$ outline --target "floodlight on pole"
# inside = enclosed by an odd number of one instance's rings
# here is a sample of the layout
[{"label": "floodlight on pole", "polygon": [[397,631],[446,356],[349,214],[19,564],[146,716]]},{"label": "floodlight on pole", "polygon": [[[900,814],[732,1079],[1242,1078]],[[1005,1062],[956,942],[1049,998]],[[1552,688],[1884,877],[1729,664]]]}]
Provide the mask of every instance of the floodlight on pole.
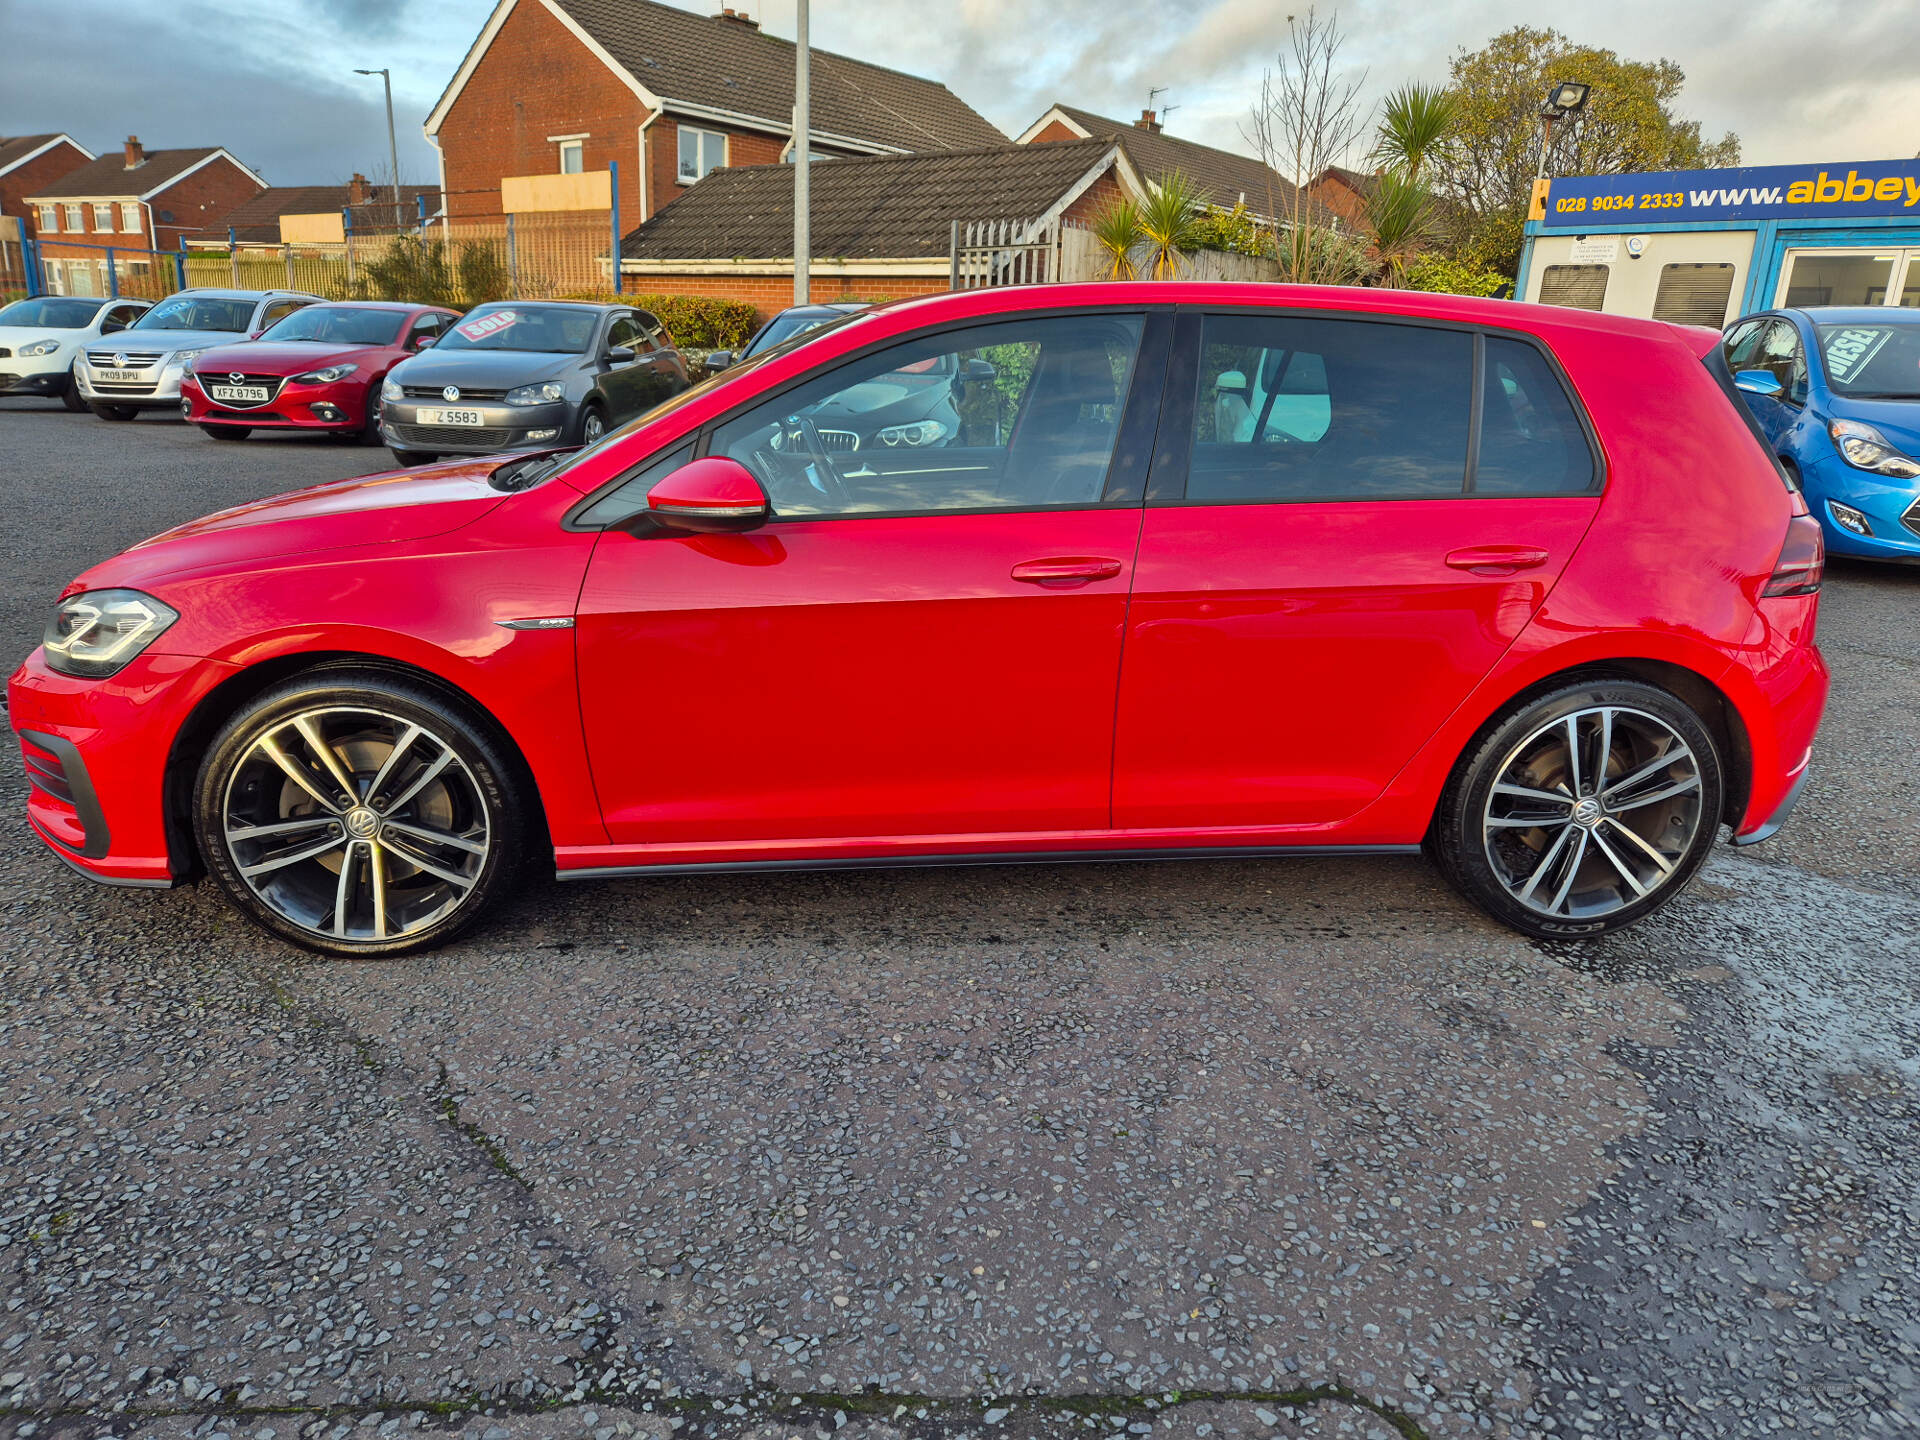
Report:
[{"label": "floodlight on pole", "polygon": [[1542,130],[1537,178],[1546,179],[1552,126],[1555,121],[1584,110],[1589,100],[1591,88],[1587,83],[1563,81],[1551,85],[1540,116]]}]

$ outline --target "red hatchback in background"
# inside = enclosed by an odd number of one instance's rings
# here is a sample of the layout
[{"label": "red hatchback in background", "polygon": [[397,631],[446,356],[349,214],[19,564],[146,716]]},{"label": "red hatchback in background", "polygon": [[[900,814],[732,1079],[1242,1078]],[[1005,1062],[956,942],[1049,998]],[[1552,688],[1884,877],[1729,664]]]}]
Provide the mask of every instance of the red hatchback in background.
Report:
[{"label": "red hatchback in background", "polygon": [[8,693],[30,778],[29,820],[59,858],[101,881],[165,887],[205,871],[250,918],[291,941],[338,956],[393,954],[446,940],[537,867],[571,878],[716,869],[1425,849],[1451,881],[1493,916],[1534,936],[1596,935],[1645,917],[1680,891],[1725,825],[1742,845],[1774,833],[1802,788],[1828,682],[1815,640],[1821,535],[1738,403],[1712,333],[1565,309],[1396,291],[1160,283],[985,290],[882,305],[750,358],[580,451],[479,459],[301,490],[189,523],[100,564],[72,583]]},{"label": "red hatchback in background", "polygon": [[460,314],[440,307],[373,301],[316,303],[293,313],[251,341],[208,351],[200,356],[182,382],[182,415],[215,439],[242,440],[255,428],[311,430],[378,445],[381,383],[392,366],[431,345]]}]

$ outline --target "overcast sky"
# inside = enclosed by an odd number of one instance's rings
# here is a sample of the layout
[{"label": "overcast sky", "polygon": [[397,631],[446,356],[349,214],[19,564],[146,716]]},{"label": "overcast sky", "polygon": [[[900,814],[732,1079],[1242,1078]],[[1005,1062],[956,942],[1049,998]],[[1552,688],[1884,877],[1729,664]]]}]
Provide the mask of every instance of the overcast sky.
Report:
[{"label": "overcast sky", "polygon": [[[379,79],[353,75],[354,67],[392,66],[403,176],[426,182],[436,174],[420,125],[492,6],[485,0],[207,0],[0,0],[0,135],[66,130],[98,152],[137,132],[149,148],[223,144],[276,184],[339,183],[351,172],[384,173],[386,138]],[[1637,59],[1672,58],[1688,73],[1680,108],[1716,135],[1730,128],[1742,138],[1747,164],[1895,158],[1920,152],[1920,6],[1913,0],[1619,0],[1581,8],[1524,0],[1347,0],[1333,9],[1350,38],[1346,53],[1374,93],[1408,78],[1444,80],[1449,56],[1517,23],[1554,24],[1572,37]],[[1126,119],[1138,114],[1151,87],[1166,87],[1170,132],[1226,148],[1245,149],[1239,124],[1284,34],[1286,7],[1265,0],[813,0],[815,44],[941,80],[1012,136],[1057,99]],[[738,0],[776,34],[792,35],[795,0]],[[718,3],[683,3],[683,8],[717,11]]]}]

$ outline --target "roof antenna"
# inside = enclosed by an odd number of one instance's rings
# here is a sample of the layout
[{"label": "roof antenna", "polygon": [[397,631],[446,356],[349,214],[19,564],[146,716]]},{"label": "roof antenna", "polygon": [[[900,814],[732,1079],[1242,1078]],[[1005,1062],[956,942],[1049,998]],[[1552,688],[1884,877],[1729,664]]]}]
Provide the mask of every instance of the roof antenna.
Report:
[{"label": "roof antenna", "polygon": [[[1147,111],[1150,115],[1156,113],[1156,99],[1160,94],[1169,93],[1170,87],[1150,87]],[[1170,105],[1157,109],[1157,119],[1160,125],[1164,128],[1166,120],[1174,111],[1181,107],[1177,105]]]}]

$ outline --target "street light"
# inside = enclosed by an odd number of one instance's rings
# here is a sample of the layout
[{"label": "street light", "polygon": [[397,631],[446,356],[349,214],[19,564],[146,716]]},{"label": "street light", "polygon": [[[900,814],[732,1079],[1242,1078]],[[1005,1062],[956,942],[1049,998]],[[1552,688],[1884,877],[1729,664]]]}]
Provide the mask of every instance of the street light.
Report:
[{"label": "street light", "polygon": [[374,69],[355,69],[354,73],[361,75],[379,75],[383,78],[389,138],[393,204],[394,211],[393,222],[396,233],[402,228],[400,188],[389,68]]},{"label": "street light", "polygon": [[1542,124],[1542,138],[1537,178],[1546,178],[1552,126],[1556,120],[1582,111],[1588,103],[1591,86],[1576,82],[1558,82],[1550,87],[1540,117]]}]

